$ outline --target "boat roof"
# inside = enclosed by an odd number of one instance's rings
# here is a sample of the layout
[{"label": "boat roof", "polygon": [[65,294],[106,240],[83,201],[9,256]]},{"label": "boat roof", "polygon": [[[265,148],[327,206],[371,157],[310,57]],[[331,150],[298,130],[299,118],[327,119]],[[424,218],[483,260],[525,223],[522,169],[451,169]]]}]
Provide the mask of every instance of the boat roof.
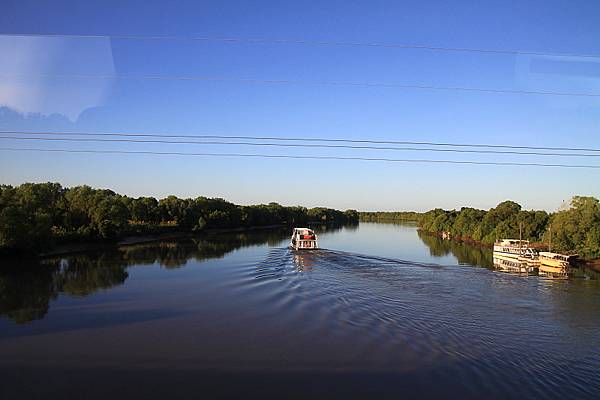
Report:
[{"label": "boat roof", "polygon": [[558,256],[566,258],[572,258],[578,256],[576,255],[567,255],[558,253],[550,252],[540,252],[539,255],[542,256],[549,257],[553,257]]}]

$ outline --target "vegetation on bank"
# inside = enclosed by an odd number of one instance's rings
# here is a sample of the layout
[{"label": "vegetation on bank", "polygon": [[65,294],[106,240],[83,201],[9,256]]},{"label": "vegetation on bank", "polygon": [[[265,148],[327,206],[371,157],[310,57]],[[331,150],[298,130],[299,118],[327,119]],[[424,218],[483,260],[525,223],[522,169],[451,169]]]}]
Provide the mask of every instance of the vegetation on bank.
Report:
[{"label": "vegetation on bank", "polygon": [[523,211],[520,205],[512,201],[506,201],[487,211],[473,208],[463,207],[460,211],[436,209],[423,213],[419,219],[419,226],[422,231],[434,233],[449,232],[451,236],[469,239],[488,244],[493,243],[496,239],[505,238],[519,238],[519,225],[521,225],[523,238],[536,242],[549,243],[551,238],[552,250],[568,253],[576,253],[585,258],[600,258],[600,202],[597,198],[576,196],[572,198],[569,208],[550,214],[544,211]]},{"label": "vegetation on bank", "polygon": [[288,207],[274,203],[245,206],[237,205],[220,198],[198,197],[194,199],[171,196],[158,200],[152,197],[131,198],[106,189],[96,189],[86,186],[66,188],[57,183],[26,183],[19,186],[0,185],[0,253],[23,252],[36,252],[49,249],[58,244],[96,240],[116,240],[128,235],[174,232],[198,232],[213,228],[234,228],[285,224],[294,225],[312,222],[358,223],[358,212],[351,210],[342,211],[320,207],[308,209],[300,206]]},{"label": "vegetation on bank", "polygon": [[365,221],[396,221],[400,222],[405,221],[419,221],[422,214],[417,212],[407,211],[409,212],[360,212],[359,215],[360,220]]}]

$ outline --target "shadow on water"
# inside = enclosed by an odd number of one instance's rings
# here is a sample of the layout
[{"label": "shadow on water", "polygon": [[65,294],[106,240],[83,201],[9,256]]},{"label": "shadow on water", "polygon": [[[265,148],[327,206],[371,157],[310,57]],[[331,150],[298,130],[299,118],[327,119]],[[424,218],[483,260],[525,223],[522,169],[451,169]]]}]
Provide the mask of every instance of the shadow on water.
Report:
[{"label": "shadow on water", "polygon": [[[3,262],[6,266],[0,269],[0,316],[4,316],[20,324],[43,318],[48,312],[51,300],[55,299],[61,294],[78,297],[86,296],[98,291],[108,289],[123,284],[128,277],[127,267],[157,264],[166,269],[175,269],[183,267],[191,260],[198,262],[222,258],[227,254],[240,248],[263,245],[276,246],[289,236],[287,227],[249,232],[220,233],[182,240],[158,242],[124,246],[111,250],[100,252],[94,252],[58,258],[51,258],[38,261],[17,259]],[[342,226],[318,226],[314,229],[320,233],[339,230]]]}]

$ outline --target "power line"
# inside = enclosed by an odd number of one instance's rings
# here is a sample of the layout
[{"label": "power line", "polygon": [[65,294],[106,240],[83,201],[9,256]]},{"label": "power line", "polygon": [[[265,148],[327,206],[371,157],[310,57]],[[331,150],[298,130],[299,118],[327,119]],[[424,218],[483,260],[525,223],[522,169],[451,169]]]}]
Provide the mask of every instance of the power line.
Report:
[{"label": "power line", "polygon": [[234,78],[192,75],[144,75],[122,74],[2,74],[0,76],[17,78],[30,77],[53,78],[98,79],[154,80],[181,81],[227,82],[254,84],[283,85],[288,85],[337,86],[360,87],[375,87],[397,89],[429,90],[450,91],[456,91],[480,93],[503,94],[534,95],[557,96],[594,97],[600,97],[600,93],[578,92],[565,92],[530,90],[521,90],[450,86],[420,85],[413,85],[377,82],[335,81],[311,80],[269,79],[245,78]]},{"label": "power line", "polygon": [[554,147],[544,147],[498,144],[484,144],[437,142],[415,141],[393,141],[358,139],[324,138],[298,137],[259,136],[237,135],[217,135],[213,134],[195,135],[179,135],[159,133],[105,132],[48,131],[0,130],[0,134],[46,135],[85,136],[131,137],[145,137],[189,139],[191,138],[200,139],[232,139],[255,140],[288,141],[317,142],[344,143],[394,144],[399,145],[418,145],[452,147],[483,148],[499,148],[516,149],[539,150],[573,151],[600,152],[599,148]]},{"label": "power line", "polygon": [[457,153],[488,154],[523,155],[546,156],[590,157],[600,157],[600,154],[562,153],[529,152],[515,151],[483,150],[448,149],[432,148],[398,147],[362,146],[321,144],[301,144],[279,143],[251,142],[211,141],[205,141],[201,142],[180,140],[176,141],[171,140],[121,139],[80,138],[61,138],[0,136],[0,139],[46,141],[88,142],[128,143],[179,144],[212,145],[238,145],[247,146],[270,147],[324,148],[333,148],[352,149],[369,150],[414,151],[446,152]]},{"label": "power line", "polygon": [[298,45],[378,48],[427,50],[432,51],[455,52],[514,55],[537,56],[571,57],[598,58],[600,55],[592,54],[528,51],[520,50],[459,47],[437,46],[425,44],[372,42],[292,39],[254,38],[197,36],[159,35],[92,35],[70,34],[28,34],[8,33],[0,36],[57,38],[70,39],[100,39],[127,40],[162,41],[185,41],[229,43],[267,44]]},{"label": "power line", "polygon": [[358,161],[376,161],[387,162],[410,163],[428,163],[451,164],[474,165],[505,166],[521,166],[544,167],[569,168],[594,169],[600,169],[600,165],[581,165],[559,164],[530,163],[508,162],[461,161],[453,160],[410,159],[373,158],[363,157],[314,156],[275,155],[261,154],[227,153],[194,153],[172,152],[142,151],[108,150],[86,150],[64,149],[21,148],[0,148],[0,151],[23,151],[46,152],[81,153],[108,154],[126,154],[159,155],[192,156],[223,157],[237,157],[260,158],[289,159],[339,160]]}]

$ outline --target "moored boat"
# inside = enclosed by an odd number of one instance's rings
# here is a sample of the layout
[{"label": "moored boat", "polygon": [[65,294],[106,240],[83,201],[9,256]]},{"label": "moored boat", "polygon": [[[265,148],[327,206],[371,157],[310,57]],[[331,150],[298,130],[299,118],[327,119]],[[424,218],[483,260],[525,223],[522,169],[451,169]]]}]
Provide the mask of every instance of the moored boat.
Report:
[{"label": "moored boat", "polygon": [[311,250],[318,249],[317,236],[313,230],[308,228],[294,228],[292,234],[290,243],[290,247],[295,250]]},{"label": "moored boat", "polygon": [[532,248],[528,240],[512,239],[503,239],[495,242],[493,250],[494,266],[503,271],[521,273],[534,273],[539,266],[539,260],[537,251]]},{"label": "moored boat", "polygon": [[540,274],[557,277],[564,277],[568,276],[571,271],[571,266],[572,260],[577,257],[574,255],[566,255],[557,253],[549,252],[539,252],[539,260],[540,264],[539,269]]}]

